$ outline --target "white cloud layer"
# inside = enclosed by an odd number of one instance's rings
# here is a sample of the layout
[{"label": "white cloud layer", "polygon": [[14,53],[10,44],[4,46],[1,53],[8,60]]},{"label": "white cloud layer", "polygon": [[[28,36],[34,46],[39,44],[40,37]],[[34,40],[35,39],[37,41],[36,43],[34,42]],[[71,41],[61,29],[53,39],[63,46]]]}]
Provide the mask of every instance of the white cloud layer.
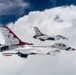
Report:
[{"label": "white cloud layer", "polygon": [[[23,41],[32,42],[37,45],[50,45],[51,43],[51,41],[41,42],[38,40],[32,38],[34,34],[34,32],[33,27],[36,26],[44,33],[51,35],[55,35],[60,34],[69,38],[69,40],[67,41],[62,41],[62,40],[59,42],[63,42],[69,46],[75,47],[76,49],[76,41],[75,43],[76,37],[76,24],[75,26],[76,22],[75,23],[76,19],[76,6],[74,6],[70,5],[72,6],[63,7],[59,7],[51,9],[46,10],[41,12],[39,11],[30,12],[29,14],[24,16],[24,17],[19,18],[15,23],[15,24],[12,23],[8,24],[8,27],[12,29]],[[62,51],[61,53],[54,56],[29,56],[28,59],[20,59],[20,58],[16,56],[10,57],[3,57],[1,54],[0,57],[0,62],[1,60],[0,65],[1,65],[0,68],[1,72],[0,73],[2,75],[76,75],[76,52],[71,52],[73,51],[68,52],[66,51]],[[57,17],[58,15],[58,19]]]},{"label": "white cloud layer", "polygon": [[8,1],[4,0],[0,0],[0,16],[13,15],[19,15],[25,12],[24,11],[24,10],[29,8],[29,3],[23,2],[23,0],[6,0]]}]

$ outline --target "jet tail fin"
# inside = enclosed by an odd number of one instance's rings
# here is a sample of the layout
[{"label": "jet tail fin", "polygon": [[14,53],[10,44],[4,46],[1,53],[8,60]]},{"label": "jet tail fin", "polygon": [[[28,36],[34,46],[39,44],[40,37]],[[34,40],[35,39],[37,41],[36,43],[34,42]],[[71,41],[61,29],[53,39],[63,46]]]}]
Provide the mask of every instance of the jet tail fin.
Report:
[{"label": "jet tail fin", "polygon": [[5,45],[34,45],[31,43],[29,43],[21,41],[9,28],[5,26],[0,26],[0,29],[5,40]]},{"label": "jet tail fin", "polygon": [[34,27],[35,33],[37,36],[41,36],[46,35],[44,34],[36,27]]}]

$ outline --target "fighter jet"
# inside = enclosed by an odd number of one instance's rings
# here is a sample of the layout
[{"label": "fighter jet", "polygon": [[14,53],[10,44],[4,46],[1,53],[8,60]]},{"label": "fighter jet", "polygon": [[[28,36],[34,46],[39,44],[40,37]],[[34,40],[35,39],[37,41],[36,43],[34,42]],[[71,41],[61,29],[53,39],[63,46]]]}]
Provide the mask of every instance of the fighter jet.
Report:
[{"label": "fighter jet", "polygon": [[71,51],[75,51],[76,49],[71,47],[69,47],[66,45],[62,43],[56,43],[52,45],[51,44],[51,48],[57,49],[58,50],[62,50]]},{"label": "fighter jet", "polygon": [[[33,43],[27,43],[27,42],[24,42],[22,41],[17,37],[17,35],[14,34],[8,27],[5,27],[5,26],[0,26],[0,30],[5,40],[5,44],[3,45],[3,44],[0,44],[0,52],[3,52],[3,54],[4,56],[11,56],[11,55],[14,55],[14,54],[24,58],[27,58],[28,55],[37,55],[38,54],[38,55],[45,55],[45,54],[48,54],[48,51],[45,50],[43,50],[43,47],[45,49],[45,46],[35,46],[35,45],[33,45]],[[16,51],[16,53],[12,53],[12,52],[11,53],[7,53],[7,51]],[[41,50],[42,49],[42,50]],[[43,50],[43,51],[42,50]]]},{"label": "fighter jet", "polygon": [[51,36],[47,36],[49,35],[44,34],[36,27],[34,27],[35,33],[36,35],[33,36],[34,39],[39,39],[41,41],[49,40],[53,41],[63,39],[67,39],[65,40],[69,39],[61,35]]}]

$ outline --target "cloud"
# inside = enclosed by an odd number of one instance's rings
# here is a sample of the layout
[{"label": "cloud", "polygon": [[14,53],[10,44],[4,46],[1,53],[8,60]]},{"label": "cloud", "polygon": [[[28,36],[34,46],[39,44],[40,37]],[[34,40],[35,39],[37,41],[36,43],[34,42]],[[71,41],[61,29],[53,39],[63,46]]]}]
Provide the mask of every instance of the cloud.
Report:
[{"label": "cloud", "polygon": [[25,9],[28,9],[29,7],[29,3],[24,2],[24,0],[6,0],[8,1],[4,0],[0,0],[0,16],[14,15],[19,15],[24,13]]},{"label": "cloud", "polygon": [[[75,22],[76,18],[75,10],[75,6],[72,6],[68,7],[60,7],[52,9],[50,9],[43,11],[39,12],[41,11],[37,11],[31,12],[27,15],[25,15],[25,16],[20,18],[15,22],[14,27],[14,28],[19,30],[19,29],[23,28],[21,29],[25,29],[25,31],[30,32],[30,36],[32,32],[33,35],[34,33],[33,26],[35,26],[39,27],[40,31],[41,29],[43,33],[46,33],[51,35],[62,34],[63,34],[64,29],[66,29],[67,31],[67,29],[72,27]],[[59,18],[56,19],[58,21],[55,21],[55,17],[56,18],[58,14]],[[59,20],[60,19],[64,22],[59,22]],[[67,11],[68,14],[66,14]]]},{"label": "cloud", "polygon": [[[41,12],[39,11],[30,12],[29,14],[24,16],[24,17],[19,18],[15,23],[15,24],[12,23],[8,24],[8,27],[12,29],[15,33],[16,34],[20,37],[23,41],[32,42],[36,45],[49,45],[53,42],[50,41],[42,42],[38,40],[32,38],[35,33],[34,32],[33,27],[36,26],[44,33],[51,35],[57,35],[61,34],[69,38],[69,40],[67,41],[62,41],[62,40],[58,42],[63,42],[69,46],[74,47],[76,47],[76,41],[75,43],[76,37],[76,24],[75,26],[76,22],[75,23],[76,19],[76,6],[69,6],[67,7],[59,7],[42,11]],[[17,75],[47,75],[76,75],[76,60],[75,62],[76,56],[76,52],[71,52],[73,51],[67,52],[68,51],[63,51],[59,54],[54,55],[56,56],[29,56],[28,59],[20,59],[19,57],[15,56],[10,57],[6,58],[8,57],[2,57],[4,56],[0,55],[1,62],[0,63],[1,66],[0,70],[1,70],[0,74],[3,75],[4,75],[3,71],[4,73],[5,71],[6,75],[11,75],[9,74],[14,75],[12,74]],[[56,16],[58,15],[61,20],[63,20],[63,22],[55,21],[54,19],[56,18],[56,21],[57,19]],[[7,70],[8,67],[9,73]]]}]

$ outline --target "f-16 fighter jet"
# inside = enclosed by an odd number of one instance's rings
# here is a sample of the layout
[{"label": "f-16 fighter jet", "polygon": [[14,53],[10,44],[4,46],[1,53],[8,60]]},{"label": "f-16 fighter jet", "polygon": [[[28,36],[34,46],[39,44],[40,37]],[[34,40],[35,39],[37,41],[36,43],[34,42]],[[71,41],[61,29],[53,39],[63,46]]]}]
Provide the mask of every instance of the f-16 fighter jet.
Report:
[{"label": "f-16 fighter jet", "polygon": [[36,27],[34,27],[35,33],[36,35],[33,36],[33,38],[38,39],[41,41],[50,40],[54,41],[56,40],[65,39],[69,39],[61,35],[51,36],[47,36],[49,35],[44,34]]},{"label": "f-16 fighter jet", "polygon": [[[45,49],[49,47],[43,46],[36,46],[31,43],[24,42],[20,40],[17,36],[17,35],[14,34],[9,28],[4,26],[0,26],[0,30],[5,40],[5,44],[4,45],[0,44],[0,52],[2,52],[4,56],[10,56],[15,54],[21,57],[27,58],[28,55],[43,55],[48,54],[49,51],[45,50],[44,52],[43,47]],[[7,51],[14,51],[17,53],[7,53]]]},{"label": "f-16 fighter jet", "polygon": [[76,49],[71,47],[69,47],[66,45],[62,43],[56,43],[52,45],[51,44],[51,48],[53,48],[61,50],[71,51],[75,51]]}]

